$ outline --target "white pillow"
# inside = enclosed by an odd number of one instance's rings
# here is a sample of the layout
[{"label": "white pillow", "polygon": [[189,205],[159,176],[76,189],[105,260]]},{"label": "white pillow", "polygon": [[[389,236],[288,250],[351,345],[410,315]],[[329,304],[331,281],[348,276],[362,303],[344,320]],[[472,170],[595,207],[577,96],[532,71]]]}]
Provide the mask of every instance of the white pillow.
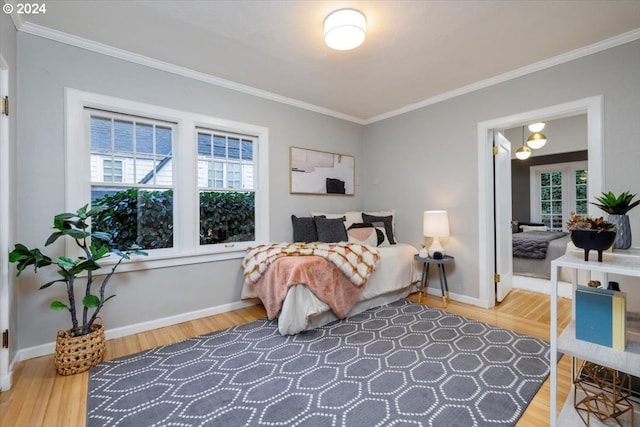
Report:
[{"label": "white pillow", "polygon": [[353,223],[358,223],[362,222],[362,211],[350,211],[345,213],[346,221]]},{"label": "white pillow", "polygon": [[521,225],[520,228],[523,232],[534,231],[548,231],[546,226],[537,226]]},{"label": "white pillow", "polygon": [[324,216],[328,219],[334,219],[344,217],[347,222],[353,223],[362,222],[361,211],[351,211],[344,213],[339,214],[331,213],[327,213],[311,212],[311,217],[318,216]]}]

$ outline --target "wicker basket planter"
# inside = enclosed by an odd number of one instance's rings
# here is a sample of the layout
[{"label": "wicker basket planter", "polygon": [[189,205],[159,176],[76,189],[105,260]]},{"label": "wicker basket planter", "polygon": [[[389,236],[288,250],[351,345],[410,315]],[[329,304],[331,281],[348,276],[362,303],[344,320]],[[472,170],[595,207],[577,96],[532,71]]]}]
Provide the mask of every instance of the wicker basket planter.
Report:
[{"label": "wicker basket planter", "polygon": [[106,343],[103,324],[94,323],[91,328],[91,332],[85,335],[79,336],[73,336],[70,330],[62,331],[58,332],[56,340],[56,346],[54,358],[54,365],[58,374],[65,376],[72,375],[86,371],[103,361],[106,348]]}]

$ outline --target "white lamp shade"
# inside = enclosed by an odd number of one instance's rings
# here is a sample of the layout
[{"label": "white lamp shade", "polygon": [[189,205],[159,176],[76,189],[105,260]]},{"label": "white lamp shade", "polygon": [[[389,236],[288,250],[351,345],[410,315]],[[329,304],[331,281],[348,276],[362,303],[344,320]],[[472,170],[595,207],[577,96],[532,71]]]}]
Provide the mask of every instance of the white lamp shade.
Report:
[{"label": "white lamp shade", "polygon": [[426,237],[444,237],[449,236],[449,224],[447,211],[443,210],[436,210],[432,211],[425,211],[423,219],[423,235]]},{"label": "white lamp shade", "polygon": [[331,48],[337,50],[349,50],[359,46],[364,42],[366,35],[366,17],[360,12],[353,9],[341,9],[330,14],[324,21],[324,31],[325,43]]}]

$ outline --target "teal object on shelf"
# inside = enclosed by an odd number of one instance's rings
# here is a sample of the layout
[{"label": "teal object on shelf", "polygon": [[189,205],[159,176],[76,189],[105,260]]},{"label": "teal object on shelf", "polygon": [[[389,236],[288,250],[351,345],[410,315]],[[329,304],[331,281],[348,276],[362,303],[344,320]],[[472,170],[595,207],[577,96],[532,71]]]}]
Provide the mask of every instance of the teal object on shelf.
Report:
[{"label": "teal object on shelf", "polygon": [[575,327],[576,339],[578,339],[613,348],[620,350],[624,350],[626,346],[626,330],[625,326],[626,312],[626,301],[624,293],[606,289],[583,286],[578,286],[575,295]]}]

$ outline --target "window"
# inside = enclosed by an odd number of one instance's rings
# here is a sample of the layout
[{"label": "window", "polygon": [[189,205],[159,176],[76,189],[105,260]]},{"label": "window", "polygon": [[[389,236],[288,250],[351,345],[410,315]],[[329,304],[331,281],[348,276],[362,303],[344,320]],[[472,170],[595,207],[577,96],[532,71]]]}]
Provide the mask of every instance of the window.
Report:
[{"label": "window", "polygon": [[206,245],[229,241],[254,241],[253,217],[254,213],[254,149],[256,139],[248,135],[230,134],[208,129],[198,129],[197,135],[198,157],[198,182],[200,202],[200,245]]},{"label": "window", "polygon": [[587,182],[588,178],[586,169],[583,168],[581,169],[574,170],[574,178],[576,193],[576,198],[575,213],[582,215],[587,215],[588,211],[588,189]]},{"label": "window", "polygon": [[588,206],[587,195],[587,162],[573,162],[569,163],[537,166],[531,167],[531,220],[543,222],[550,230],[558,231],[562,230],[572,213],[586,214]]},{"label": "window", "polygon": [[[171,248],[173,244],[173,179],[172,156],[175,124],[86,108],[85,113],[85,120],[90,129],[89,138],[91,174],[91,206],[105,206],[105,210],[94,218],[93,226],[101,230],[108,230],[113,236],[112,244],[116,249],[125,250],[136,244],[148,250],[163,248]],[[96,167],[102,163],[102,174]]]},{"label": "window", "polygon": [[103,172],[102,174],[104,183],[105,182],[119,183],[123,182],[123,162],[120,160],[107,159],[103,159]]},{"label": "window", "polygon": [[92,226],[112,232],[114,247],[125,249],[136,243],[149,252],[149,257],[128,263],[126,269],[137,269],[241,257],[248,246],[257,242],[268,241],[267,154],[268,132],[266,128],[94,94],[67,89],[66,96],[68,178],[67,183],[68,210],[75,210],[87,203],[106,206],[105,214],[95,218]]},{"label": "window", "polygon": [[554,230],[562,229],[563,217],[563,202],[562,179],[562,172],[553,171],[551,172],[542,172],[540,175],[540,219],[549,229]]}]

